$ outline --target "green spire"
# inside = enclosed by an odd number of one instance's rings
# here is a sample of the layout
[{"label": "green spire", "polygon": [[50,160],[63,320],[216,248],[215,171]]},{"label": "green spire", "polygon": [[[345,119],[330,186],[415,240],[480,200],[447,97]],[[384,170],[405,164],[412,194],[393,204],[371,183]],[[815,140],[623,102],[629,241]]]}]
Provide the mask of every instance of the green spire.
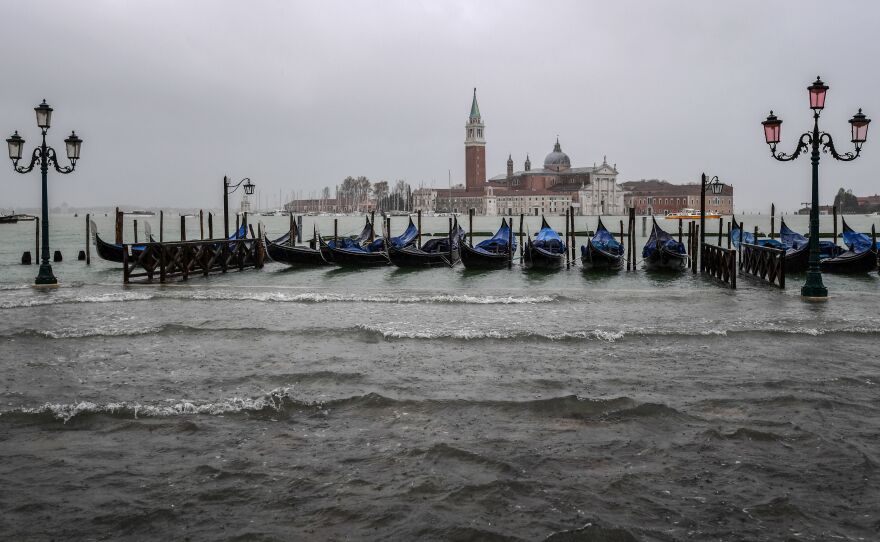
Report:
[{"label": "green spire", "polygon": [[476,94],[476,88],[474,88],[474,92],[471,110],[470,113],[470,119],[480,119],[480,113],[477,101]]}]

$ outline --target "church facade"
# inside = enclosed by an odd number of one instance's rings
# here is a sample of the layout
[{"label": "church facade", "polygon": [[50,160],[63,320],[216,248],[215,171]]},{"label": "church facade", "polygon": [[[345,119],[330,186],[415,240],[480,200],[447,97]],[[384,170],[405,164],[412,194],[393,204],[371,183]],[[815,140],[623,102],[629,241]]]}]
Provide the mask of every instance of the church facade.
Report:
[{"label": "church facade", "polygon": [[465,129],[465,184],[451,189],[421,189],[414,192],[414,205],[424,210],[438,212],[464,212],[473,207],[477,213],[489,215],[499,214],[562,215],[570,206],[579,215],[621,215],[625,213],[623,189],[617,184],[618,169],[603,159],[603,164],[590,167],[572,167],[570,158],[562,149],[558,137],[551,152],[547,154],[541,167],[533,169],[528,154],[522,170],[515,171],[512,156],[507,157],[506,173],[486,179],[486,135],[474,88],[472,103]]}]

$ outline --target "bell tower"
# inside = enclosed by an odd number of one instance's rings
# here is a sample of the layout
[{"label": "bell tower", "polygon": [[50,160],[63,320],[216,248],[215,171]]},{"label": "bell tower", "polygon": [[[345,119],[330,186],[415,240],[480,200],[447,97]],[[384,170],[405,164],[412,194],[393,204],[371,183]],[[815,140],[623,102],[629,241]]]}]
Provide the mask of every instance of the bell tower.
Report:
[{"label": "bell tower", "polygon": [[486,181],[485,149],[484,126],[482,122],[476,95],[475,87],[472,104],[466,129],[465,151],[466,171],[465,185],[468,191],[481,191]]}]

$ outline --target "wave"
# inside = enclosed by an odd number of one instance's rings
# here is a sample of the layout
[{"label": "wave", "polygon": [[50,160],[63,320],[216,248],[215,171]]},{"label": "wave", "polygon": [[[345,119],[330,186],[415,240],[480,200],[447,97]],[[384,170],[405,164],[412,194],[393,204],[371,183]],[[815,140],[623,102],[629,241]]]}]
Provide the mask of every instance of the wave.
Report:
[{"label": "wave", "polygon": [[301,335],[312,338],[323,337],[359,339],[367,341],[426,340],[479,341],[485,340],[571,342],[595,341],[613,343],[631,339],[649,339],[653,337],[687,338],[704,337],[708,339],[715,337],[733,338],[750,335],[766,336],[783,335],[800,335],[812,337],[836,334],[841,335],[880,335],[880,328],[858,326],[835,329],[802,328],[782,329],[711,329],[703,330],[648,328],[579,330],[575,331],[558,331],[502,329],[419,327],[407,322],[391,322],[380,324],[357,324],[353,326],[335,328],[323,327],[292,329],[272,329],[257,327],[209,327],[210,321],[199,325],[175,324],[147,325],[140,327],[127,327],[111,324],[100,327],[91,326],[86,328],[66,327],[55,329],[32,329],[14,332],[3,336],[10,337],[36,337],[52,339],[77,339],[95,337],[132,337],[157,334],[234,334],[245,333],[252,337],[266,334]]},{"label": "wave", "polygon": [[242,301],[292,303],[375,303],[398,304],[445,304],[490,305],[535,304],[556,302],[560,297],[555,295],[536,295],[532,296],[508,295],[435,294],[431,295],[347,294],[313,292],[293,293],[280,292],[222,291],[210,291],[152,292],[121,292],[92,295],[43,297],[8,299],[0,302],[0,309],[9,309],[61,304],[84,303],[106,303],[163,299],[190,301]]},{"label": "wave", "polygon": [[[278,388],[258,397],[234,397],[214,402],[201,402],[186,400],[170,400],[162,404],[145,404],[125,401],[102,403],[83,401],[72,403],[47,403],[34,407],[22,407],[0,412],[0,419],[21,416],[28,418],[42,417],[66,423],[76,418],[91,415],[102,415],[126,419],[205,415],[220,416],[242,413],[246,414],[276,416],[286,411],[305,411],[309,414],[328,415],[339,410],[360,413],[372,409],[392,409],[396,411],[420,411],[471,410],[480,417],[489,411],[499,411],[515,415],[529,414],[543,418],[556,418],[613,423],[650,418],[681,418],[689,416],[665,405],[652,403],[639,403],[627,397],[600,399],[584,398],[572,395],[525,401],[447,399],[394,399],[374,393],[324,401],[306,401],[292,396],[292,388]],[[430,455],[449,450],[433,449],[418,452]]]},{"label": "wave", "polygon": [[81,303],[112,303],[130,301],[140,301],[149,300],[155,298],[152,294],[140,292],[116,292],[93,295],[71,296],[46,296],[23,298],[16,298],[0,301],[0,309],[10,309],[62,304]]}]

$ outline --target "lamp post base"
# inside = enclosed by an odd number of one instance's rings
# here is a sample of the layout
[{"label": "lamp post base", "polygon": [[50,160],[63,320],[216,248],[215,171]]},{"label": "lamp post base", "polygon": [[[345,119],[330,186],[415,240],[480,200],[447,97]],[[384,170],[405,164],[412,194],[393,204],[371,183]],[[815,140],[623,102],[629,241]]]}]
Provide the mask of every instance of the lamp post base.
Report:
[{"label": "lamp post base", "polygon": [[37,277],[35,279],[35,286],[54,286],[58,284],[58,279],[54,276],[51,265],[47,264],[41,264]]},{"label": "lamp post base", "polygon": [[813,284],[809,276],[807,282],[802,286],[801,293],[802,297],[806,298],[809,300],[823,300],[827,299],[828,291],[820,281],[819,284]]}]

